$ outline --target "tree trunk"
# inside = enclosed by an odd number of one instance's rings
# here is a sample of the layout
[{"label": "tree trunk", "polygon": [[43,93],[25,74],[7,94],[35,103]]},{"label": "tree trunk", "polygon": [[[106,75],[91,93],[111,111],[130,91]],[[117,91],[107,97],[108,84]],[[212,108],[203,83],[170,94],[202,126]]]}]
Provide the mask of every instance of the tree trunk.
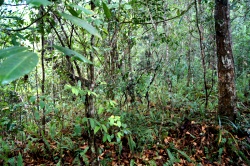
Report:
[{"label": "tree trunk", "polygon": [[[200,51],[202,64],[203,72],[203,79],[205,95],[205,111],[207,110],[209,97],[207,85],[207,70],[205,58],[206,57],[205,53],[204,40],[204,31],[202,25],[199,24],[201,23],[200,20],[199,15],[201,15],[202,14],[201,1],[198,1],[198,5],[196,0],[195,0],[196,19],[196,25],[198,30],[199,36]],[[199,6],[199,10],[198,8]]]},{"label": "tree trunk", "polygon": [[237,113],[235,101],[236,99],[235,82],[234,61],[233,57],[231,41],[230,24],[230,14],[229,1],[227,0],[215,0],[215,11],[214,15],[215,23],[216,38],[217,52],[218,64],[217,62],[218,68],[218,91],[219,95],[218,110],[218,115],[221,116],[225,116],[229,118],[230,120],[234,121],[236,117],[236,111]]},{"label": "tree trunk", "polygon": [[[41,48],[42,46],[41,57],[42,72],[42,76],[41,89],[42,93],[41,96],[44,96],[45,94],[45,66],[44,62],[45,50],[45,39],[44,35],[45,31],[44,28],[45,30],[44,23],[44,19],[41,19],[40,25],[38,26],[40,26],[41,34]],[[45,133],[45,128],[46,120],[45,122],[46,117],[45,112],[45,107],[41,108],[43,109],[42,116],[42,128],[44,135]],[[44,15],[44,10],[42,5],[40,8],[40,15]],[[44,97],[42,100],[45,101]]]}]

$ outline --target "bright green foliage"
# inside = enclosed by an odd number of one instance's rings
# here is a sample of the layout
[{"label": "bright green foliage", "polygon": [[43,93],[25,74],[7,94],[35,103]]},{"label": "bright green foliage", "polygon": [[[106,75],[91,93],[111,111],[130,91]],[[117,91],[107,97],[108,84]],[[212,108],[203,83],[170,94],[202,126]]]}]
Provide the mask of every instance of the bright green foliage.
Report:
[{"label": "bright green foliage", "polygon": [[[78,0],[74,1],[62,0],[27,0],[27,5],[18,5],[24,1],[16,0],[14,1],[0,1],[1,11],[0,35],[0,76],[0,99],[0,164],[11,165],[21,165],[29,161],[41,161],[56,165],[126,165],[199,165],[207,163],[216,165],[221,164],[232,165],[235,160],[240,164],[249,164],[249,154],[250,148],[248,139],[249,133],[249,117],[247,113],[249,109],[249,44],[250,40],[249,35],[249,3],[242,1],[232,1],[231,9],[233,50],[235,61],[239,116],[238,121],[234,122],[229,121],[222,117],[218,125],[216,119],[217,97],[217,77],[214,23],[213,13],[215,1],[209,0],[197,1],[199,13],[199,22],[204,36],[202,41],[205,51],[205,59],[207,87],[204,86],[203,67],[201,62],[199,36],[196,24],[194,1],[154,0],[115,0]],[[207,110],[205,108],[205,87],[209,93]],[[93,107],[89,107],[89,97],[93,97]],[[41,121],[45,114],[45,133]],[[186,128],[183,124],[186,118],[190,120]],[[41,59],[43,53],[43,70],[42,61],[38,62],[38,55]],[[13,81],[29,73],[28,77]],[[94,114],[90,116],[89,110],[94,110]],[[32,48],[35,53],[30,52],[28,48]],[[240,139],[238,133],[244,134]],[[5,5],[9,3],[19,6]],[[46,80],[41,82],[44,75]],[[45,15],[41,18],[41,11]],[[91,163],[96,160],[100,163]],[[42,50],[42,39],[44,46]],[[36,70],[32,71],[36,65]]]},{"label": "bright green foliage", "polygon": [[25,47],[14,46],[16,47],[11,47],[4,49],[0,50],[0,59],[2,59],[14,54],[21,52],[27,51],[29,49]]},{"label": "bright green foliage", "polygon": [[105,15],[107,18],[108,19],[112,18],[111,17],[111,13],[107,5],[105,4],[107,3],[102,2],[102,4],[104,11]]},{"label": "bright green foliage", "polygon": [[24,164],[23,163],[23,159],[21,153],[19,153],[17,161],[17,166],[23,166]]},{"label": "bright green foliage", "polygon": [[64,56],[70,56],[82,62],[90,64],[94,64],[86,58],[84,56],[77,52],[73,50],[63,47],[55,45],[54,46],[55,48],[64,53]]},{"label": "bright green foliage", "polygon": [[61,13],[61,16],[70,21],[74,24],[83,28],[87,30],[89,33],[98,37],[101,38],[101,36],[97,30],[91,25],[85,21],[77,17],[73,16],[70,15],[65,13]]},{"label": "bright green foliage", "polygon": [[25,48],[19,47],[14,47],[7,49],[6,53],[4,49],[0,51],[4,53],[3,54],[0,58],[7,57],[0,65],[0,84],[5,85],[3,84],[7,84],[24,75],[27,74],[34,69],[38,62],[38,57],[35,53],[29,52],[27,52]]},{"label": "bright green foliage", "polygon": [[46,6],[50,5],[53,3],[47,0],[26,0],[27,4],[32,5],[36,7],[40,7],[41,5]]},{"label": "bright green foliage", "polygon": [[87,16],[91,16],[95,14],[92,10],[89,10],[83,7],[76,4],[70,4],[69,6],[73,7],[77,9],[79,10],[77,11],[80,11],[87,15]]}]

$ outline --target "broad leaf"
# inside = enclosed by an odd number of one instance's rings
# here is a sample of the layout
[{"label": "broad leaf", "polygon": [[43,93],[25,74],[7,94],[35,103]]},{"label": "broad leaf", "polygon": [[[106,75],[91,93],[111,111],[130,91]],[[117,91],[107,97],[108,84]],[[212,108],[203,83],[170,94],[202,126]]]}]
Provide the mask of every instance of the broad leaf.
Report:
[{"label": "broad leaf", "polygon": [[117,121],[117,124],[115,124],[119,127],[121,127],[121,121]]},{"label": "broad leaf", "polygon": [[68,48],[55,45],[54,44],[54,48],[55,48],[60,51],[64,53],[65,57],[66,55],[70,56],[74,56],[78,59],[76,60],[79,60],[85,63],[92,64],[94,64],[86,58],[81,54],[75,51]]},{"label": "broad leaf", "polygon": [[114,119],[113,118],[109,119],[111,121],[109,122],[111,127],[112,126],[114,125]]},{"label": "broad leaf", "polygon": [[102,4],[104,11],[105,15],[109,20],[111,17],[111,13],[107,5],[105,4],[107,3],[102,2]]},{"label": "broad leaf", "polygon": [[40,7],[41,5],[46,6],[53,4],[49,1],[47,0],[26,0],[27,4],[30,4],[37,7]]},{"label": "broad leaf", "polygon": [[72,4],[68,5],[82,11],[83,12],[87,15],[94,15],[95,13],[91,10],[89,10],[81,6],[74,4]]},{"label": "broad leaf", "polygon": [[81,12],[82,11],[75,11],[73,7],[69,6],[68,5],[67,9],[72,15],[77,17]]},{"label": "broad leaf", "polygon": [[37,64],[38,62],[38,57],[35,53],[29,52],[20,52],[10,56],[4,61],[0,64],[0,84],[5,85],[3,84],[7,84],[16,79],[17,79],[22,76],[29,73]]},{"label": "broad leaf", "polygon": [[101,126],[95,126],[94,133],[95,134],[99,131],[100,127]]},{"label": "broad leaf", "polygon": [[0,59],[2,59],[6,57],[10,56],[14,54],[22,52],[27,50],[29,48],[24,47],[16,46],[12,47],[8,47],[10,48],[0,50]]},{"label": "broad leaf", "polygon": [[97,30],[91,25],[85,21],[79,18],[65,13],[61,13],[61,16],[70,21],[74,24],[83,28],[89,32],[89,33],[98,37],[101,38],[101,36]]},{"label": "broad leaf", "polygon": [[79,91],[76,87],[72,87],[72,93],[76,95],[77,97],[79,93]]},{"label": "broad leaf", "polygon": [[106,134],[108,132],[107,128],[103,123],[102,126],[101,124],[102,128]]},{"label": "broad leaf", "polygon": [[45,108],[45,103],[42,99],[39,103],[39,105],[41,109]]}]

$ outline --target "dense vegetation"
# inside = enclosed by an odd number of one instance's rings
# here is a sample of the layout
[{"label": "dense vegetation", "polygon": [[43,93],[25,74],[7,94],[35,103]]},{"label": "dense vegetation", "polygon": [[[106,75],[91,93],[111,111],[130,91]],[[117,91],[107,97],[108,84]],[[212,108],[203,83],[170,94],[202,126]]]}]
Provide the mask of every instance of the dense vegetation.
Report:
[{"label": "dense vegetation", "polygon": [[250,2],[246,0],[219,1],[205,0],[86,0],[25,0],[0,0],[0,39],[0,165],[132,165],[250,165],[250,48]]}]

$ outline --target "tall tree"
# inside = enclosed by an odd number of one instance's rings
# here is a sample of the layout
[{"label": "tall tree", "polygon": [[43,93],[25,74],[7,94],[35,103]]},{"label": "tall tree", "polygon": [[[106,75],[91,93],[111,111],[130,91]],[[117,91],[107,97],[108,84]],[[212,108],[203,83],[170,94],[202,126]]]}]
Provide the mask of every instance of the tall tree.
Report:
[{"label": "tall tree", "polygon": [[218,70],[218,87],[219,95],[218,112],[219,116],[226,116],[231,120],[235,120],[236,116],[236,106],[235,102],[236,98],[235,83],[235,79],[234,62],[232,50],[230,26],[230,11],[229,0],[215,0],[215,11],[214,16],[215,20],[216,42],[217,46]]}]

